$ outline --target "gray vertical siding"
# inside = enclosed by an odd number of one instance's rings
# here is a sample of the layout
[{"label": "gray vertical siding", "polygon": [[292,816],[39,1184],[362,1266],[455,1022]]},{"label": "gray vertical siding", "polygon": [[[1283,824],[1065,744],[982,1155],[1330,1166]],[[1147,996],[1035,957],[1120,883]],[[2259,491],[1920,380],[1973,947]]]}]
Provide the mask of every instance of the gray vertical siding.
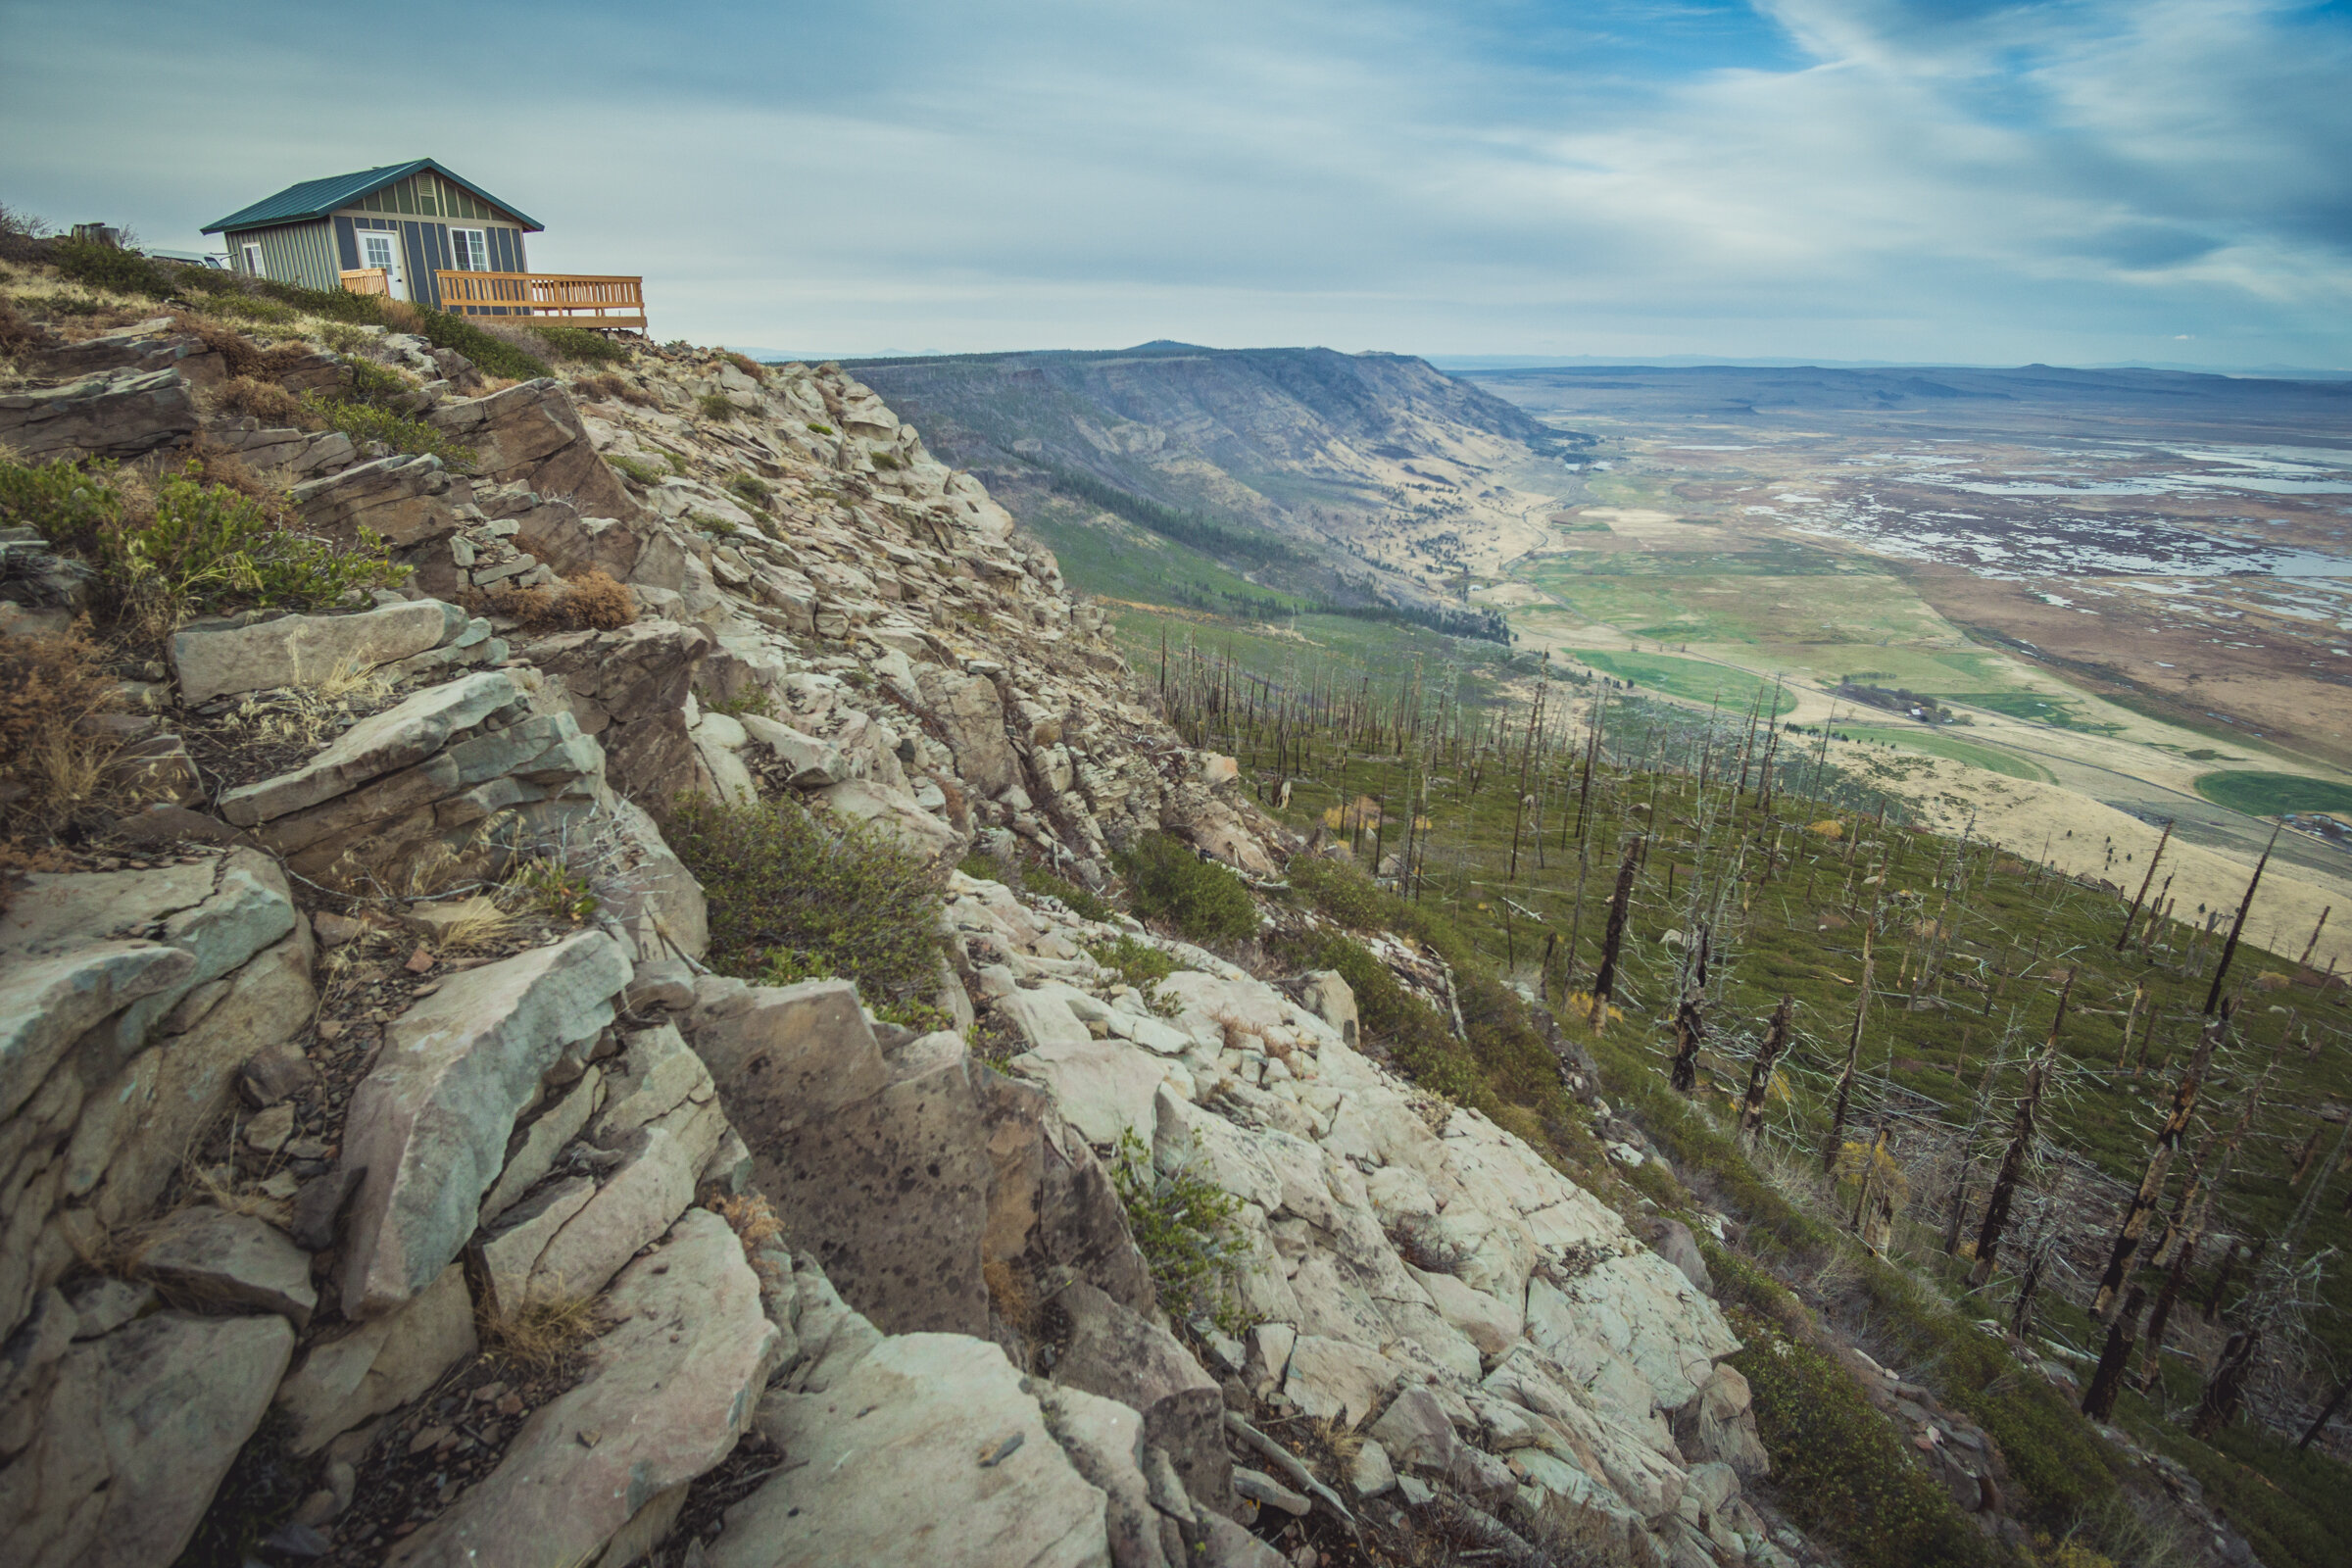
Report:
[{"label": "gray vertical siding", "polygon": [[270,279],[316,289],[332,289],[340,286],[330,224],[322,220],[241,232],[226,237],[234,270],[246,270],[245,246],[259,245],[262,255],[262,274]]}]

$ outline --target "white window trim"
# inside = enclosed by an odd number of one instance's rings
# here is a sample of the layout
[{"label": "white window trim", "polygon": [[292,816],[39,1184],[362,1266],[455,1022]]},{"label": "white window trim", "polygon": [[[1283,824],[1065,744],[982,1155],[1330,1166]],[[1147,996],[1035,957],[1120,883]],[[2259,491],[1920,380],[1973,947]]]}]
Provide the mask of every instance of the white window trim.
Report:
[{"label": "white window trim", "polygon": [[265,276],[262,248],[257,243],[244,243],[241,248],[248,275],[258,277]]},{"label": "white window trim", "polygon": [[[487,271],[494,270],[490,265],[490,250],[485,229],[453,226],[449,231],[453,238],[453,249],[458,270]],[[466,242],[468,237],[479,252],[470,251]],[[478,259],[482,265],[477,267],[469,264],[472,259]]]}]

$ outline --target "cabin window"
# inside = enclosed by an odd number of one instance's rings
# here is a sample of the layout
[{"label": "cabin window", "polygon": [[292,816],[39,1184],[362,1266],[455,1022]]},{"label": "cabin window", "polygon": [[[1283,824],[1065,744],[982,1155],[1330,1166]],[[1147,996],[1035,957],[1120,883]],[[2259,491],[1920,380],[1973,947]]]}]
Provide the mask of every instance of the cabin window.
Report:
[{"label": "cabin window", "polygon": [[449,231],[455,254],[457,270],[486,271],[492,270],[490,266],[486,232],[480,229],[453,228]]},{"label": "cabin window", "polygon": [[250,244],[243,245],[244,270],[248,276],[261,277],[265,275],[264,271],[261,247],[257,244]]}]

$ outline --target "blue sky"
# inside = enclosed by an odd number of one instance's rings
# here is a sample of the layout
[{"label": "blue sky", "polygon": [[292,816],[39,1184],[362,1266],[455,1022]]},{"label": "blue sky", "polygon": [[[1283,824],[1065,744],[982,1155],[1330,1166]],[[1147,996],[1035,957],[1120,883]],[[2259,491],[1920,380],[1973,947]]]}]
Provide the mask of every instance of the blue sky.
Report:
[{"label": "blue sky", "polygon": [[429,154],[542,220],[533,264],[548,270],[645,273],[657,333],[822,353],[1123,345],[1162,336],[1223,345],[1312,343],[1440,354],[1813,356],[1850,360],[2352,366],[2352,7],[2236,0],[2070,0],[2029,5],[1845,0],[1384,3],[1380,0],[1038,0],[1034,3],[549,5],[28,4],[0,0],[0,201],[52,219],[128,221],[152,245],[194,247],[201,223],[295,180]]}]

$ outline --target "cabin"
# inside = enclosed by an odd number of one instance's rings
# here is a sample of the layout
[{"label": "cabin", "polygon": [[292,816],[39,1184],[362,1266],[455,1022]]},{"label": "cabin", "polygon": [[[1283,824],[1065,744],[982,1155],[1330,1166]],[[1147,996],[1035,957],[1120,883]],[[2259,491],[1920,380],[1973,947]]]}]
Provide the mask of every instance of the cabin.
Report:
[{"label": "cabin", "polygon": [[555,317],[564,324],[602,330],[645,331],[641,277],[537,273],[529,270],[525,236],[544,231],[544,224],[429,158],[300,182],[207,225],[202,232],[222,235],[232,271],[320,290],[380,294],[459,315]]}]

